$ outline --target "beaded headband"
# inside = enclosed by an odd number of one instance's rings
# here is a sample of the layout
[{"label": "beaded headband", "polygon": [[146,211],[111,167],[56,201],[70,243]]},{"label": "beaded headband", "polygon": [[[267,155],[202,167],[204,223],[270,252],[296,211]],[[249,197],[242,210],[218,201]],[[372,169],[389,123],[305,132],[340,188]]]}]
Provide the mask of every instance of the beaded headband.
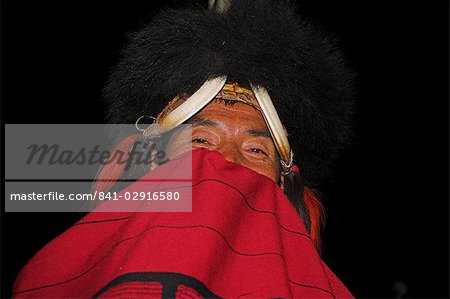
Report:
[{"label": "beaded headband", "polygon": [[143,135],[148,138],[157,137],[183,123],[201,110],[210,102],[214,99],[221,99],[241,102],[251,106],[261,112],[268,127],[273,140],[281,159],[281,165],[283,169],[282,174],[285,175],[289,174],[293,165],[293,155],[288,141],[286,132],[279,118],[274,106],[266,89],[262,87],[251,85],[252,91],[242,87],[234,82],[226,83],[226,75],[207,80],[193,95],[182,94],[176,97],[160,112],[154,122],[157,126],[150,126],[145,130],[143,130]]}]

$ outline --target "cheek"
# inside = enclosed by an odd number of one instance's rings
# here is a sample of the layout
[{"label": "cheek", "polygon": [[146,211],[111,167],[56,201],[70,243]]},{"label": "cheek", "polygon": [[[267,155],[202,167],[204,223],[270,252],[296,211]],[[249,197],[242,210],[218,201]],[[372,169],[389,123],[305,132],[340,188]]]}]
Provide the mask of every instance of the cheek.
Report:
[{"label": "cheek", "polygon": [[254,165],[256,164],[248,165],[247,167],[258,173],[263,175],[269,178],[275,182],[278,183],[278,176],[277,165],[273,162],[268,162],[264,164],[260,164]]},{"label": "cheek", "polygon": [[173,135],[170,139],[167,145],[166,150],[166,156],[170,159],[172,159],[181,154],[189,151],[192,149],[191,132],[188,130],[181,130]]}]

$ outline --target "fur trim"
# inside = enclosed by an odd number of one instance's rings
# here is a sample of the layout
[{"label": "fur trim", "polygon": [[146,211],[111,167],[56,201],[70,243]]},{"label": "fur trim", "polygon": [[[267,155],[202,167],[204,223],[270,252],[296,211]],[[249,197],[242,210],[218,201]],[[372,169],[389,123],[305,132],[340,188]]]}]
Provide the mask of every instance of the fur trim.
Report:
[{"label": "fur trim", "polygon": [[353,73],[345,66],[344,59],[332,40],[326,37],[295,14],[295,6],[284,1],[252,0],[235,0],[228,12],[221,14],[201,8],[195,8],[163,11],[142,29],[130,36],[130,42],[123,51],[123,57],[113,72],[104,90],[104,97],[108,104],[108,120],[113,123],[133,123],[142,115],[157,115],[173,97],[184,92],[193,93],[211,76],[226,74],[228,78],[240,82],[251,82],[265,87],[270,94],[281,120],[288,131],[290,143],[295,155],[295,163],[300,165],[307,186],[314,186],[322,178],[328,174],[333,161],[350,140],[353,100]]}]

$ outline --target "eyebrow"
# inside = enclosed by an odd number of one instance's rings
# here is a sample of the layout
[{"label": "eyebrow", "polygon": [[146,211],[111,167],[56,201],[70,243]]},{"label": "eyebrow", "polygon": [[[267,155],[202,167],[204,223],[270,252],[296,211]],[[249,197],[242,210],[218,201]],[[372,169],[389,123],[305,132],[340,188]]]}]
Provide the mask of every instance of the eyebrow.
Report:
[{"label": "eyebrow", "polygon": [[257,137],[262,137],[272,139],[272,137],[269,131],[266,129],[260,130],[262,129],[250,129],[246,132],[252,136]]},{"label": "eyebrow", "polygon": [[[194,127],[200,126],[213,127],[220,127],[219,123],[209,119],[205,119],[198,116],[194,116],[187,122],[190,124]],[[253,129],[255,128],[246,130],[246,133],[254,137],[260,137],[267,138],[272,140],[272,137],[268,129]]]},{"label": "eyebrow", "polygon": [[218,123],[214,121],[209,119],[205,119],[197,116],[193,116],[188,122],[190,124],[194,127],[198,126],[217,127],[220,125]]}]

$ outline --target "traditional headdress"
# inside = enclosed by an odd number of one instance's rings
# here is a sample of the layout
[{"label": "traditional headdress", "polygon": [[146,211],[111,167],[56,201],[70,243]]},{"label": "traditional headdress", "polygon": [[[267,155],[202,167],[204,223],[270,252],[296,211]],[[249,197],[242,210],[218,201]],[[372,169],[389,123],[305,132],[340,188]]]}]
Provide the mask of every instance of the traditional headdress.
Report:
[{"label": "traditional headdress", "polygon": [[[49,244],[31,260],[16,281],[14,297],[69,297],[75,294],[81,297],[108,297],[126,294],[143,297],[147,296],[207,298],[215,297],[241,297],[352,298],[351,294],[319,257],[311,241],[318,245],[318,232],[314,227],[314,216],[310,212],[311,228],[307,225],[308,217],[303,217],[304,227],[284,195],[270,184],[247,184],[258,181],[257,174],[237,165],[231,165],[216,153],[198,149],[194,154],[193,173],[199,183],[191,190],[196,198],[191,213],[130,213],[117,217],[116,213],[90,213],[62,235]],[[310,187],[329,171],[330,163],[349,140],[352,90],[351,83],[352,77],[332,43],[295,15],[293,6],[279,0],[235,0],[229,9],[222,6],[220,12],[205,9],[167,10],[161,13],[147,26],[133,35],[104,91],[104,95],[109,104],[109,120],[115,123],[133,123],[143,115],[154,115],[160,129],[148,128],[143,134],[148,137],[157,136],[186,121],[215,98],[245,102],[262,113],[280,156],[284,174],[291,171],[293,152],[307,186],[302,195],[306,205],[316,202]],[[170,167],[177,167],[172,161],[147,173],[142,185],[132,183],[126,192],[152,190],[151,181],[162,176],[157,171],[172,171]],[[111,177],[116,178],[122,174],[124,163],[120,165],[105,164],[98,177],[107,174],[106,183],[100,191],[109,190]],[[134,134],[121,141],[116,150],[124,150],[141,136]],[[221,180],[211,180],[217,173],[216,169],[222,169]],[[299,178],[295,170],[285,181]],[[247,83],[249,89],[231,82]],[[222,215],[209,217],[211,211]]]},{"label": "traditional headdress", "polygon": [[289,172],[292,166],[293,154],[307,185],[312,186],[328,173],[332,162],[340,151],[349,141],[352,106],[352,74],[346,67],[342,57],[331,40],[325,37],[295,14],[294,6],[284,1],[254,0],[233,1],[230,9],[218,11],[195,8],[180,10],[165,10],[155,17],[148,25],[130,36],[130,42],[123,52],[123,57],[113,73],[104,91],[104,96],[109,104],[108,109],[109,120],[114,123],[134,123],[141,115],[159,115],[156,121],[160,126],[160,132],[148,130],[143,133],[147,136],[154,136],[171,129],[187,120],[199,111],[224,90],[230,90],[227,80],[249,84],[257,108],[262,112],[281,159],[284,173]]}]

